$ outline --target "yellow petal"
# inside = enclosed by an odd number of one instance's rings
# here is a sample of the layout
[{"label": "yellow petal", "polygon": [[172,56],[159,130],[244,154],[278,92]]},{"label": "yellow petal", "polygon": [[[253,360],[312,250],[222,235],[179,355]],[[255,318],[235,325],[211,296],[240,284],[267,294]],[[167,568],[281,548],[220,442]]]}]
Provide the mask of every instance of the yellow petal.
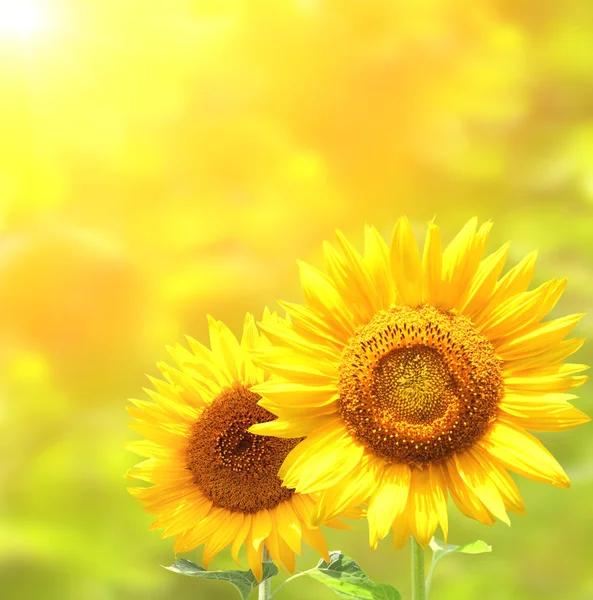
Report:
[{"label": "yellow petal", "polygon": [[393,546],[395,550],[398,550],[404,546],[408,541],[412,535],[412,532],[408,524],[405,513],[401,515],[401,516],[394,521],[392,528],[392,534]]},{"label": "yellow petal", "polygon": [[288,545],[293,552],[300,555],[301,551],[301,525],[299,520],[293,509],[290,500],[277,505],[276,509],[278,532],[280,536]]},{"label": "yellow petal", "polygon": [[588,380],[588,376],[584,375],[576,376],[568,376],[572,372],[578,372],[589,368],[585,365],[580,365],[566,364],[554,374],[544,375],[535,375],[523,377],[505,377],[505,389],[510,393],[538,395],[545,393],[559,393],[564,392],[582,385]]},{"label": "yellow petal", "polygon": [[498,279],[506,261],[511,243],[507,243],[498,250],[482,260],[471,283],[467,298],[463,307],[461,313],[470,317],[474,316],[484,307],[494,290]]},{"label": "yellow petal", "polygon": [[187,530],[179,534],[175,537],[174,544],[174,550],[175,554],[182,552],[186,552],[195,549],[199,544],[198,537],[200,534],[199,528],[195,527],[190,530]]},{"label": "yellow petal", "polygon": [[279,543],[280,557],[288,572],[293,573],[295,569],[295,554],[287,544],[283,538],[279,535]]},{"label": "yellow petal", "polygon": [[[283,480],[285,486],[296,489],[300,493],[311,493],[318,492],[330,487],[348,475],[352,470],[358,466],[364,453],[364,447],[355,442],[343,426],[332,424],[312,434],[308,438],[296,446],[287,456],[280,470],[279,475]],[[320,453],[324,458],[324,462],[320,466],[319,459]]]},{"label": "yellow petal", "polygon": [[390,256],[392,274],[395,286],[398,303],[410,306],[416,306],[422,302],[423,279],[422,274],[422,266],[418,249],[409,220],[405,217],[401,217],[397,222],[393,235]]},{"label": "yellow petal", "polygon": [[492,224],[491,222],[484,223],[476,232],[477,219],[473,217],[463,228],[460,232],[443,252],[443,308],[461,308],[464,304],[470,291],[470,287],[480,263]]},{"label": "yellow petal", "polygon": [[258,346],[259,336],[254,316],[250,313],[246,313],[244,320],[241,342],[241,347],[246,351],[247,351]]},{"label": "yellow petal", "polygon": [[527,289],[532,278],[535,267],[537,256],[537,252],[534,251],[528,255],[502,277],[495,287],[494,291],[485,305],[473,318],[475,324],[479,325],[490,316],[492,311],[508,298],[523,292]]},{"label": "yellow petal", "polygon": [[499,491],[493,483],[488,477],[488,475],[478,462],[473,458],[469,452],[457,453],[448,464],[448,470],[451,480],[455,482],[458,475],[461,480],[473,493],[487,509],[491,513],[498,519],[510,525],[509,519]]},{"label": "yellow petal", "polygon": [[123,445],[126,449],[140,456],[151,458],[151,457],[158,458],[165,458],[170,455],[170,451],[155,443],[148,440],[136,440],[133,442],[129,442]]},{"label": "yellow petal", "polygon": [[275,347],[264,347],[260,349],[252,351],[252,356],[256,364],[280,377],[296,382],[314,385],[325,385],[337,382],[338,373],[336,365],[320,358],[305,357],[297,351],[289,348]]},{"label": "yellow petal", "polygon": [[448,463],[443,470],[449,493],[454,502],[461,513],[469,518],[473,518],[483,524],[492,526],[495,522],[493,515],[489,511],[470,488],[469,489],[455,470],[455,465],[451,465],[452,468],[447,468],[452,461],[448,461]]},{"label": "yellow petal", "polygon": [[[340,230],[336,230],[336,238],[345,258],[340,261],[340,269],[333,269],[334,277],[342,295],[348,299],[349,308],[356,317],[359,323],[367,322],[381,306],[381,296],[379,290],[375,288],[374,283],[365,261],[347,239]],[[324,248],[328,268],[331,272],[337,261],[332,259],[332,254],[327,246]]]},{"label": "yellow petal", "polygon": [[270,533],[272,526],[272,518],[268,511],[264,509],[252,515],[252,520],[250,538],[253,546],[258,547]]},{"label": "yellow petal", "polygon": [[239,367],[239,379],[247,385],[251,385],[263,380],[263,373],[253,363],[250,352],[260,344],[260,337],[252,314],[247,313],[245,317],[241,341],[241,349]]},{"label": "yellow petal", "polygon": [[436,509],[440,526],[442,531],[445,544],[447,543],[448,533],[448,514],[447,503],[448,497],[446,480],[441,465],[429,465],[430,483],[431,484],[432,496]]},{"label": "yellow petal", "polygon": [[389,248],[377,230],[371,226],[365,226],[365,261],[369,274],[373,281],[377,294],[372,308],[375,312],[389,308],[395,302],[395,290],[390,268]]},{"label": "yellow petal", "polygon": [[431,481],[431,471],[427,468],[422,469],[416,468],[412,470],[406,511],[407,519],[407,523],[414,537],[423,548],[427,546],[439,524],[439,511],[437,508],[437,501]]},{"label": "yellow petal", "polygon": [[158,529],[165,529],[161,536],[165,538],[182,532],[191,528],[193,524],[198,523],[208,516],[212,508],[212,501],[205,497],[200,493],[196,493],[179,503],[174,512],[170,509],[166,513],[163,509],[163,514],[150,525],[149,529],[153,530]]},{"label": "yellow petal", "polygon": [[521,515],[525,515],[525,507],[519,491],[515,483],[505,470],[492,461],[488,455],[480,448],[475,446],[468,451],[472,457],[476,460],[485,471],[500,493],[506,508]]},{"label": "yellow petal", "polygon": [[348,338],[354,333],[355,328],[351,313],[340,294],[327,276],[318,270],[304,262],[298,261],[300,271],[301,285],[307,306],[314,311],[334,330],[340,331],[340,336]]},{"label": "yellow petal", "polygon": [[236,534],[235,538],[232,543],[231,550],[231,554],[233,559],[238,566],[242,566],[239,560],[239,553],[241,545],[244,543],[251,529],[252,519],[251,514],[244,514],[242,523]]},{"label": "yellow petal", "polygon": [[277,528],[276,513],[276,509],[270,509],[270,513],[272,518],[273,524],[271,531],[265,541],[265,546],[267,549],[273,562],[283,570],[282,559],[280,553],[280,548],[279,543],[280,537]]},{"label": "yellow petal", "polygon": [[323,491],[318,500],[317,509],[313,522],[316,525],[321,525],[342,514],[349,509],[356,507],[366,501],[369,496],[373,493],[377,483],[380,460],[364,455],[359,465],[350,475],[329,488]]},{"label": "yellow petal", "polygon": [[533,354],[521,359],[505,361],[502,366],[503,374],[509,374],[518,375],[522,371],[544,367],[554,363],[561,362],[567,357],[576,352],[580,349],[585,341],[585,339],[572,338],[574,339],[564,340],[552,348],[548,349],[541,353]]},{"label": "yellow petal", "polygon": [[561,467],[555,459],[545,448],[541,442],[528,433],[512,425],[497,421],[492,426],[490,430],[477,444],[486,451],[506,468],[518,474],[533,480],[549,483],[558,487],[568,488],[569,484],[568,478]]},{"label": "yellow petal", "polygon": [[311,407],[327,406],[337,401],[339,397],[337,383],[333,385],[310,385],[303,383],[283,380],[276,378],[250,389],[256,393],[260,394],[264,399],[258,403],[264,407],[272,406],[287,407],[299,407],[303,409]]},{"label": "yellow petal", "polygon": [[439,228],[433,222],[429,222],[424,248],[422,262],[422,266],[424,278],[423,293],[423,301],[436,307],[440,307],[442,290],[442,256],[440,232]]},{"label": "yellow petal", "polygon": [[375,549],[379,539],[383,539],[390,531],[396,518],[404,512],[406,505],[410,486],[411,474],[410,467],[405,464],[393,464],[383,470],[377,490],[373,494],[369,502],[367,516],[369,527],[369,540],[371,549]]},{"label": "yellow petal", "polygon": [[309,529],[305,527],[302,531],[303,539],[306,543],[319,553],[322,558],[329,564],[330,559],[329,554],[324,536],[320,529],[316,528]]},{"label": "yellow petal", "polygon": [[190,367],[196,371],[192,375],[202,386],[206,386],[210,391],[215,393],[219,391],[221,387],[226,387],[232,385],[233,380],[230,374],[221,361],[217,360],[213,353],[191,337],[186,336],[186,339],[193,353],[184,354],[180,361],[183,367]]},{"label": "yellow petal", "polygon": [[542,352],[561,342],[570,332],[578,322],[585,314],[574,314],[533,326],[529,331],[497,347],[495,352],[505,361],[514,360]]},{"label": "yellow petal", "polygon": [[[262,541],[256,544],[254,544],[250,533],[247,537],[245,546],[248,563],[251,570],[255,578],[259,582],[261,582],[263,573],[262,560]],[[257,516],[256,514],[252,519],[252,526]]]},{"label": "yellow petal", "polygon": [[226,518],[222,521],[214,531],[206,543],[203,553],[202,560],[205,568],[208,568],[208,565],[214,556],[220,552],[226,547],[231,544],[240,530],[243,522],[243,514],[238,512],[227,512]]},{"label": "yellow petal", "polygon": [[300,335],[289,325],[285,323],[274,324],[268,323],[260,323],[260,328],[271,343],[277,346],[287,347],[308,357],[325,360],[331,362],[339,363],[341,353],[337,349],[334,345],[321,345]]},{"label": "yellow petal", "polygon": [[348,307],[352,314],[355,322],[367,322],[371,317],[373,313],[371,300],[372,292],[360,279],[353,270],[353,266],[328,242],[324,242],[323,247],[326,266],[329,278],[335,286],[341,296],[347,300]]},{"label": "yellow petal", "polygon": [[574,427],[589,421],[590,417],[567,402],[576,396],[568,394],[559,394],[553,393],[541,396],[531,397],[507,394],[499,404],[502,419],[524,429],[538,431],[558,431]]},{"label": "yellow petal", "polygon": [[299,334],[306,338],[317,343],[322,346],[328,343],[333,345],[341,351],[348,342],[350,336],[341,328],[337,330],[331,327],[319,314],[307,307],[296,304],[283,301],[277,302],[287,313],[291,319],[293,329]]},{"label": "yellow petal", "polygon": [[216,507],[211,510],[208,516],[196,524],[193,528],[183,532],[175,538],[174,547],[175,552],[186,552],[206,542],[221,525],[225,521],[228,511]]},{"label": "yellow petal", "polygon": [[234,335],[226,325],[221,321],[216,320],[208,314],[209,330],[212,353],[218,367],[229,376],[231,382],[239,381],[240,364],[242,352],[239,343]]},{"label": "yellow petal", "polygon": [[[157,504],[162,502],[165,505],[170,502],[174,502],[176,507],[186,496],[191,496],[193,485],[181,484],[183,485],[172,486],[165,488],[159,486],[155,486],[136,488],[128,488],[128,492],[134,497],[149,505],[153,503]],[[194,491],[195,494],[202,494],[198,491]]]},{"label": "yellow petal", "polygon": [[515,336],[515,332],[524,330],[528,326],[540,320],[547,312],[540,316],[540,309],[549,295],[557,286],[557,282],[552,280],[531,291],[518,294],[501,303],[479,327],[479,331],[490,340],[501,344],[509,340],[511,335]]},{"label": "yellow petal", "polygon": [[[283,417],[265,423],[252,425],[247,431],[259,435],[268,435],[285,438],[298,438],[310,435],[314,431],[324,427],[335,421],[335,412],[333,409],[328,415],[311,409],[307,415],[303,416],[299,408],[291,412],[287,410],[282,411]],[[276,413],[276,409],[267,408],[272,412]],[[323,407],[319,410],[323,411]]]}]

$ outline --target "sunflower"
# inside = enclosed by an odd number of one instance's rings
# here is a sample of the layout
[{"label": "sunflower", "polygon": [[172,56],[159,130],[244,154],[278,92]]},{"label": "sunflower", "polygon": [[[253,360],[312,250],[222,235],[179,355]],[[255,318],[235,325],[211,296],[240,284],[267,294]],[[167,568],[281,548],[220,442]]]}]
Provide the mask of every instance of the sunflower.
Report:
[{"label": "sunflower", "polygon": [[570,482],[558,462],[529,431],[559,431],[590,420],[568,402],[576,396],[565,393],[585,382],[584,365],[561,362],[580,348],[584,340],[564,339],[583,315],[573,315],[541,322],[562,295],[567,280],[549,281],[527,292],[536,262],[535,252],[526,257],[500,278],[507,256],[509,244],[482,259],[491,224],[470,220],[442,252],[439,228],[430,222],[421,258],[408,220],[402,217],[396,224],[390,249],[374,228],[366,227],[364,256],[360,255],[340,232],[336,232],[340,253],[331,244],[325,244],[326,274],[300,262],[301,279],[306,305],[283,303],[292,323],[261,324],[272,345],[255,351],[255,363],[273,372],[273,377],[252,389],[263,397],[259,404],[279,418],[251,427],[250,432],[286,439],[307,438],[292,449],[279,471],[285,485],[301,493],[320,494],[314,522],[331,518],[348,506],[366,503],[371,548],[392,529],[395,548],[401,547],[411,534],[425,547],[439,525],[446,539],[448,528],[447,500],[449,495],[463,514],[491,526],[497,519],[509,523],[507,510],[524,514],[524,504],[509,471],[563,488]]},{"label": "sunflower", "polygon": [[[258,331],[253,317],[247,314],[240,343],[222,322],[209,318],[210,350],[188,337],[192,353],[179,345],[169,350],[179,369],[162,363],[158,366],[167,381],[150,378],[156,390],[145,390],[154,402],[133,400],[129,411],[136,420],[131,426],[147,439],[129,444],[129,448],[147,459],[129,471],[128,478],[153,483],[151,487],[130,488],[130,493],[142,501],[147,512],[157,517],[150,529],[165,529],[161,537],[175,536],[174,552],[186,552],[204,543],[203,562],[206,567],[212,558],[229,544],[235,561],[239,564],[238,551],[244,543],[249,566],[258,580],[262,578],[262,552],[264,545],[274,562],[290,571],[294,571],[295,553],[299,554],[302,539],[329,561],[325,540],[319,529],[311,524],[315,503],[310,495],[298,494],[282,485],[277,472],[286,455],[298,443],[299,439],[278,439],[254,435],[247,431],[250,426],[275,417],[257,404],[260,396],[251,390],[253,385],[264,382],[268,376],[250,360],[249,352],[267,342]],[[269,325],[279,323],[278,317],[266,310],[262,321]],[[331,519],[328,526],[347,528],[337,519]]]}]

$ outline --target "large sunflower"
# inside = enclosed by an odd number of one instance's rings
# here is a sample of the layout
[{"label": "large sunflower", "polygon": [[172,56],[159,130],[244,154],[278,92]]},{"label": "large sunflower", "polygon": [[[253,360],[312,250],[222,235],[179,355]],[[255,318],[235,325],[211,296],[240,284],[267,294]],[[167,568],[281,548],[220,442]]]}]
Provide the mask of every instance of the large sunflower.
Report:
[{"label": "large sunflower", "polygon": [[256,351],[256,363],[273,372],[274,377],[252,389],[263,397],[259,404],[279,417],[275,420],[253,426],[250,431],[286,439],[307,437],[290,451],[279,472],[285,484],[301,493],[321,493],[316,520],[330,518],[348,506],[367,503],[371,547],[393,529],[395,547],[402,546],[411,533],[424,547],[439,525],[446,538],[448,526],[447,499],[449,494],[462,513],[490,526],[497,519],[508,523],[507,511],[525,512],[520,493],[507,471],[565,488],[570,482],[557,461],[528,430],[557,431],[588,421],[588,417],[568,403],[574,396],[565,392],[585,382],[584,365],[561,362],[581,346],[583,339],[564,339],[582,315],[574,315],[541,322],[561,296],[566,280],[548,282],[527,292],[535,264],[535,252],[529,255],[500,278],[508,252],[508,244],[482,260],[490,223],[478,227],[476,218],[469,221],[442,253],[439,229],[430,222],[421,258],[408,219],[398,220],[390,249],[373,227],[366,228],[364,257],[338,232],[339,252],[325,244],[327,274],[301,263],[301,280],[307,306],[282,303],[293,322],[261,325],[274,345]]},{"label": "large sunflower", "polygon": [[[278,439],[254,435],[247,431],[251,425],[273,419],[273,415],[256,404],[261,397],[250,389],[267,378],[263,371],[253,365],[248,353],[266,342],[257,329],[253,317],[247,314],[240,344],[223,322],[209,319],[211,350],[188,337],[192,353],[179,345],[169,350],[180,369],[162,363],[158,366],[167,381],[150,378],[156,390],[145,390],[154,402],[133,400],[129,411],[136,420],[131,426],[147,439],[129,444],[130,450],[148,458],[127,473],[129,478],[153,483],[151,487],[130,488],[130,493],[142,501],[147,512],[157,516],[150,529],[164,529],[162,537],[175,536],[174,546],[175,552],[186,552],[204,543],[203,562],[205,566],[221,550],[230,544],[233,558],[238,562],[238,551],[244,543],[249,565],[258,581],[262,575],[262,549],[264,544],[273,560],[290,571],[294,570],[294,553],[300,553],[301,538],[329,560],[325,539],[319,529],[311,525],[315,502],[309,495],[296,493],[282,485],[277,472],[287,453],[298,443],[299,439]],[[278,324],[277,316],[264,311],[263,323]],[[335,518],[326,524],[336,527],[345,527]]]}]

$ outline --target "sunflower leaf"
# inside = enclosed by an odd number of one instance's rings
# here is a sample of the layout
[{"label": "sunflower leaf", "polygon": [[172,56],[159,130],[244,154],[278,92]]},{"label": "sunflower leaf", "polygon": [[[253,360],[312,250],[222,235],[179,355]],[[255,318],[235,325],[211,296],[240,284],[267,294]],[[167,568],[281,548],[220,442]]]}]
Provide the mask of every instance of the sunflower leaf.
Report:
[{"label": "sunflower leaf", "polygon": [[304,573],[329,587],[339,597],[348,600],[402,600],[399,592],[389,584],[375,584],[353,559],[345,555],[340,551],[331,551],[329,564],[321,560],[315,568]]},{"label": "sunflower leaf", "polygon": [[[239,593],[242,600],[246,600],[254,589],[258,587],[258,583],[251,571],[227,570],[229,571],[208,571],[202,567],[191,562],[185,559],[177,559],[173,565],[165,567],[166,569],[176,573],[192,577],[206,579],[226,581],[235,587]],[[271,562],[265,562],[263,565],[263,581],[278,574],[278,568]]]},{"label": "sunflower leaf", "polygon": [[445,556],[453,553],[476,554],[487,553],[492,551],[492,547],[482,540],[478,540],[461,546],[451,545],[445,545],[444,543],[433,538],[430,543],[433,554],[431,563],[426,580],[427,597],[431,586],[436,564]]},{"label": "sunflower leaf", "polygon": [[492,551],[492,547],[482,540],[478,540],[461,546],[451,545],[444,545],[444,543],[433,538],[430,543],[430,546],[433,551],[433,561],[435,562],[439,560],[444,556],[453,553],[476,554],[487,553]]}]

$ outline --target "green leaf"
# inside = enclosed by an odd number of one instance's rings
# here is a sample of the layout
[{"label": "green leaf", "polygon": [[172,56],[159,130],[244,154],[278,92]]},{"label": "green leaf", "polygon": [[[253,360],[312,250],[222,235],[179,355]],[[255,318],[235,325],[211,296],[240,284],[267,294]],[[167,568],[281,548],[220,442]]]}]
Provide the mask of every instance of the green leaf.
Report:
[{"label": "green leaf", "polygon": [[321,560],[315,568],[304,573],[324,584],[337,594],[341,598],[351,600],[402,600],[399,592],[391,586],[386,584],[376,584],[366,575],[352,558],[346,556],[340,551],[331,551],[329,564]]},{"label": "green leaf", "polygon": [[[235,587],[243,600],[247,600],[251,592],[259,585],[252,572],[248,571],[231,570],[227,571],[208,571],[202,567],[184,559],[179,559],[172,565],[165,568],[173,572],[192,577],[215,580],[227,581]],[[272,577],[278,574],[278,568],[271,562],[265,562],[263,565],[263,576],[262,581]]]},{"label": "green leaf", "polygon": [[436,562],[446,555],[453,553],[476,554],[487,553],[492,551],[492,547],[482,540],[478,540],[461,546],[451,545],[444,545],[444,543],[432,538],[430,546],[434,553],[433,561]]},{"label": "green leaf", "polygon": [[481,540],[479,540],[461,546],[451,545],[444,545],[444,542],[441,542],[433,538],[430,543],[430,546],[433,551],[432,562],[427,577],[426,581],[427,599],[429,592],[436,565],[445,556],[454,553],[477,554],[492,552],[492,547]]}]

